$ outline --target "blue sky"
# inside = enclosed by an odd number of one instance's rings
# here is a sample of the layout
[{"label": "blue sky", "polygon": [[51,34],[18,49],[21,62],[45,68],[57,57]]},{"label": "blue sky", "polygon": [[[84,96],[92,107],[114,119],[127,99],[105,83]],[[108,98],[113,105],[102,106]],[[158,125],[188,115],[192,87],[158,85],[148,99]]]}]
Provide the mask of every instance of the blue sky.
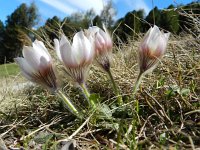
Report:
[{"label": "blue sky", "polygon": [[[45,20],[52,17],[56,15],[62,19],[66,16],[70,15],[71,13],[79,11],[84,11],[93,8],[96,12],[98,15],[106,3],[107,0],[0,0],[0,20],[4,22],[5,22],[7,16],[11,14],[21,3],[25,3],[29,4],[34,1],[36,4],[38,8],[40,16],[40,20],[39,24],[44,24]],[[116,17],[117,19],[121,17],[122,17],[129,11],[140,9],[144,9],[146,13],[146,14],[155,6],[156,6],[161,9],[168,7],[170,4],[174,4],[175,6],[179,4],[186,4],[196,0],[112,0],[117,11],[117,15]]]}]

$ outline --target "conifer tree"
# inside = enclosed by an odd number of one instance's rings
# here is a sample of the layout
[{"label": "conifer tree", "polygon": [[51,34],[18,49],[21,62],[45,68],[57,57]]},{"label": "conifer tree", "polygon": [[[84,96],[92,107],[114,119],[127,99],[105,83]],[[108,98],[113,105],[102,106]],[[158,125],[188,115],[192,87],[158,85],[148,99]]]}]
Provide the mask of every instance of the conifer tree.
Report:
[{"label": "conifer tree", "polygon": [[145,20],[150,24],[150,25],[146,25],[145,27],[146,29],[144,30],[148,30],[150,26],[151,25],[155,25],[154,24],[160,27],[161,25],[162,20],[161,19],[161,10],[160,10],[156,7],[154,7],[149,13],[146,18]]},{"label": "conifer tree", "polygon": [[176,10],[174,6],[172,5],[170,5],[166,10],[162,10],[161,15],[161,26],[162,28],[171,32],[175,34],[178,33],[179,29],[179,16],[177,12],[174,10]]},{"label": "conifer tree", "polygon": [[[3,44],[5,48],[5,53],[6,61],[12,62],[14,57],[21,55],[22,48],[25,43],[28,43],[26,42],[31,40],[29,39],[22,39],[22,37],[25,38],[29,38],[27,37],[32,34],[31,33],[32,27],[36,25],[38,21],[37,19],[38,17],[37,9],[34,3],[33,3],[29,6],[28,6],[24,3],[23,3],[10,15],[8,16],[6,21],[5,32],[3,42]],[[29,35],[28,36],[26,36],[25,35]]]},{"label": "conifer tree", "polygon": [[5,29],[3,22],[0,20],[0,63],[1,65],[4,61],[5,50],[3,46],[3,42]]}]

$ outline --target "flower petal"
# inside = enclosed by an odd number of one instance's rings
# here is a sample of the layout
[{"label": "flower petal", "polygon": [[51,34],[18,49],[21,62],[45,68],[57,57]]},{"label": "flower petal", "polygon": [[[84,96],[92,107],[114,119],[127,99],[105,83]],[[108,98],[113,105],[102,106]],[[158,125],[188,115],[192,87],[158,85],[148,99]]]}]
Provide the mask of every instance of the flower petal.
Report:
[{"label": "flower petal", "polygon": [[41,56],[45,57],[47,61],[50,61],[51,57],[43,43],[43,42],[36,40],[35,40],[32,45],[33,45],[33,49],[39,53],[41,54]]},{"label": "flower petal", "polygon": [[60,52],[62,60],[64,63],[66,67],[74,67],[78,65],[76,61],[75,56],[73,56],[72,49],[72,48],[69,42],[65,42],[67,43],[61,45],[60,48]]},{"label": "flower petal", "polygon": [[67,43],[69,45],[71,45],[69,41],[65,35],[63,34],[61,35],[60,46],[61,46]]},{"label": "flower petal", "polygon": [[169,39],[170,33],[169,31],[168,33],[164,33],[164,35],[167,41]]},{"label": "flower petal", "polygon": [[91,55],[91,50],[92,46],[90,42],[84,34],[83,31],[79,31],[81,32],[76,33],[73,39],[72,50],[72,54],[76,60],[77,64],[80,64]]},{"label": "flower petal", "polygon": [[113,45],[111,36],[110,35],[107,29],[103,23],[103,28],[105,32],[103,33],[105,33],[105,37],[108,49],[112,49],[112,45]]},{"label": "flower petal", "polygon": [[30,64],[26,61],[27,60],[21,57],[16,57],[18,58],[14,58],[14,61],[19,65],[21,72],[25,78],[26,78],[31,81],[35,81],[34,80],[32,76],[32,74],[34,74],[38,71],[34,70],[34,68],[33,67],[29,65]]},{"label": "flower petal", "polygon": [[153,51],[157,51],[156,50],[159,46],[161,44],[160,41],[161,37],[162,39],[162,34],[158,27],[155,25],[154,26],[154,27],[150,29],[150,32],[148,36],[146,41],[145,42],[146,45],[148,45],[148,49],[150,49],[153,53]]},{"label": "flower petal", "polygon": [[48,51],[45,46],[43,42],[42,41],[38,41],[37,38],[33,43],[33,44],[38,46],[45,51],[47,51],[45,52],[49,54]]},{"label": "flower petal", "polygon": [[96,26],[91,26],[93,27],[89,27],[88,31],[90,34],[91,35],[95,35],[98,31],[99,33],[99,30],[100,28]]},{"label": "flower petal", "polygon": [[[32,47],[30,47],[24,46],[23,51],[24,58],[25,58],[30,66],[32,66],[32,68],[35,68],[33,69],[39,71],[44,69],[45,65],[46,66],[48,67],[50,60],[51,59],[47,59],[47,55],[45,56],[44,56],[44,52],[40,51],[37,50]],[[41,57],[44,57],[44,60],[45,58],[47,63],[43,63],[41,66]]]},{"label": "flower petal", "polygon": [[58,40],[59,39],[54,39],[54,47],[56,51],[56,53],[60,61],[63,61],[61,57],[60,50],[60,44]]}]

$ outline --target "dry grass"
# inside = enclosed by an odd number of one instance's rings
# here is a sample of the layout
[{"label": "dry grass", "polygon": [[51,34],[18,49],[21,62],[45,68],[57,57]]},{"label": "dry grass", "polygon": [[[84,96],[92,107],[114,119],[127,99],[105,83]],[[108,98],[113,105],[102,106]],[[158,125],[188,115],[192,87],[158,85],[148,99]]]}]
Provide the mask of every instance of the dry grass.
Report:
[{"label": "dry grass", "polygon": [[[167,52],[165,57],[153,73],[145,77],[136,95],[135,99],[131,98],[132,89],[138,73],[137,58],[137,46],[140,41],[131,41],[126,45],[120,47],[116,47],[116,51],[113,55],[113,62],[112,71],[115,81],[119,86],[125,104],[120,107],[116,105],[116,98],[114,95],[111,84],[106,75],[98,66],[94,65],[92,67],[89,78],[87,83],[91,93],[98,93],[100,96],[99,100],[106,115],[99,112],[87,112],[87,106],[83,96],[77,88],[68,83],[63,89],[80,108],[85,110],[85,120],[80,121],[70,115],[56,96],[50,94],[39,87],[32,87],[27,89],[22,92],[12,92],[6,89],[0,93],[4,96],[1,100],[0,122],[1,142],[8,146],[15,147],[23,147],[26,149],[60,149],[59,147],[65,143],[61,139],[75,140],[77,149],[83,150],[96,149],[159,149],[194,149],[200,147],[199,138],[200,140],[200,119],[199,115],[200,111],[200,60],[199,41],[190,35],[182,37],[171,36]],[[83,127],[78,130],[79,126]]]},{"label": "dry grass", "polygon": [[32,83],[26,80],[20,75],[18,66],[15,64],[7,64],[9,65],[4,64],[6,65],[1,65],[1,69],[0,70],[5,73],[1,73],[0,78],[0,112],[3,112],[7,110],[14,109],[14,108],[16,105],[20,105],[23,98],[24,88],[29,85],[32,85]]}]

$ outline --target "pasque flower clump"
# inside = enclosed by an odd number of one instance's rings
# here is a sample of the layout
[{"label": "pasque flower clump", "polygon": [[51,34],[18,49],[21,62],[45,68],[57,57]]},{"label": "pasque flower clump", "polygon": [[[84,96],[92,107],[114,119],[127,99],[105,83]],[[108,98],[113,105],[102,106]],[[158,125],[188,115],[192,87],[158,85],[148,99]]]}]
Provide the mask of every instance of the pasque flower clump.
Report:
[{"label": "pasque flower clump", "polygon": [[[119,105],[123,104],[122,98],[120,94],[119,89],[115,82],[111,72],[111,59],[113,44],[112,38],[104,25],[102,29],[96,26],[93,26],[86,30],[77,32],[74,36],[72,42],[62,33],[60,39],[54,39],[54,46],[58,57],[65,67],[66,72],[71,79],[80,86],[91,107],[96,110],[96,101],[90,98],[90,94],[85,84],[88,76],[89,71],[94,59],[100,65],[110,78],[113,85],[114,92],[118,98],[118,103]],[[45,46],[42,41],[35,40],[31,46],[24,46],[23,51],[23,57],[14,58],[15,60],[20,67],[23,75],[29,80],[37,83],[45,87],[51,91],[58,94],[64,101],[67,105],[70,111],[78,117],[80,117],[80,114],[68,98],[58,89],[57,80],[54,69],[52,59]],[[133,91],[134,96],[142,78],[146,74],[154,69],[158,63],[165,53],[170,33],[165,33],[156,26],[151,27],[145,35],[139,47],[138,53],[139,73],[138,77],[135,84]]]}]

